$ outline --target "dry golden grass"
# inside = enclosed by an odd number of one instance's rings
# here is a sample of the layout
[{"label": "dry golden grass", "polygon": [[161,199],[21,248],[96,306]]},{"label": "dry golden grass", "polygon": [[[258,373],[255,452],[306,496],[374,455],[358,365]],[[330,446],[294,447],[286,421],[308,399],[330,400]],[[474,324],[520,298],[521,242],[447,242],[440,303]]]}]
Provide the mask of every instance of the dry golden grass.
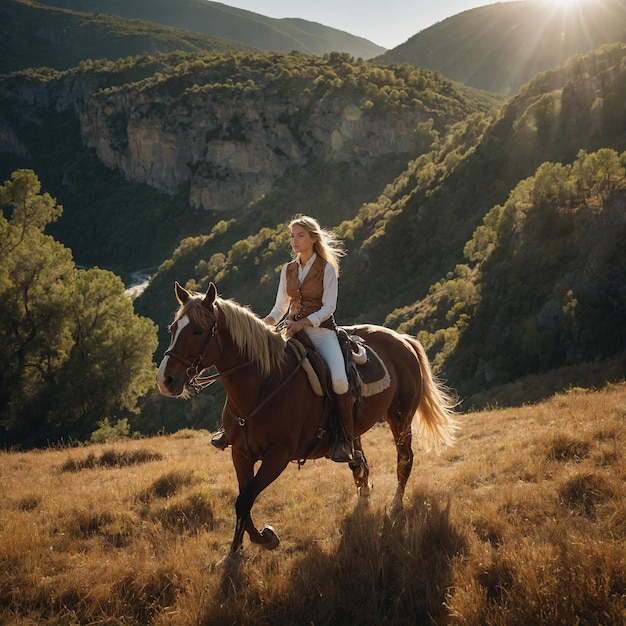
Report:
[{"label": "dry golden grass", "polygon": [[182,432],[172,436],[115,444],[22,453],[0,453],[0,623],[5,624],[456,624],[481,625],[542,624],[621,624],[626,622],[626,463],[623,452],[626,441],[626,383],[598,392],[574,391],[535,406],[464,414],[458,444],[438,457],[417,453],[402,515],[392,520],[387,510],[395,489],[395,453],[388,428],[380,424],[363,438],[374,488],[369,508],[358,510],[351,474],[346,467],[324,460],[307,462],[300,472],[294,464],[260,497],[252,513],[258,524],[272,523],[282,540],[279,548],[271,553],[245,541],[243,562],[236,569],[219,563],[228,551],[234,524],[233,504],[237,489],[229,454],[213,450],[205,433]]}]

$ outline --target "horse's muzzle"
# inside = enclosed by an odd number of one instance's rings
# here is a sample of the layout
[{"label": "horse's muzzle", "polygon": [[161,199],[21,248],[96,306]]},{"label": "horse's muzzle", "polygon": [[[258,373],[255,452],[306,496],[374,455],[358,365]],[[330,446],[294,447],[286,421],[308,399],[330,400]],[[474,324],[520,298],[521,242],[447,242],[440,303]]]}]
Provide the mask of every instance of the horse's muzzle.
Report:
[{"label": "horse's muzzle", "polygon": [[172,380],[168,377],[169,378],[160,377],[158,371],[156,377],[156,382],[159,390],[162,395],[169,396],[173,395],[171,391],[169,390],[168,385]]},{"label": "horse's muzzle", "polygon": [[180,396],[185,394],[186,388],[187,377],[183,375],[174,375],[167,373],[167,364],[168,356],[161,363],[156,374],[156,383],[161,394],[167,396]]}]

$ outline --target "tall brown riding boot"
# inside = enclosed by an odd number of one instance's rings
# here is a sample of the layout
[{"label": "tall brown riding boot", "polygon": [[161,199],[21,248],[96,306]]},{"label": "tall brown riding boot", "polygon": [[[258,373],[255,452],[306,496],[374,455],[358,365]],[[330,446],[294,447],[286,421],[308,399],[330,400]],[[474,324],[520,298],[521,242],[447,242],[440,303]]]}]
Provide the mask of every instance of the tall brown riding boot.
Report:
[{"label": "tall brown riding boot", "polygon": [[353,424],[354,414],[353,412],[356,399],[352,393],[349,391],[343,394],[334,396],[342,428],[333,447],[331,459],[336,462],[348,462],[354,460],[353,437]]}]

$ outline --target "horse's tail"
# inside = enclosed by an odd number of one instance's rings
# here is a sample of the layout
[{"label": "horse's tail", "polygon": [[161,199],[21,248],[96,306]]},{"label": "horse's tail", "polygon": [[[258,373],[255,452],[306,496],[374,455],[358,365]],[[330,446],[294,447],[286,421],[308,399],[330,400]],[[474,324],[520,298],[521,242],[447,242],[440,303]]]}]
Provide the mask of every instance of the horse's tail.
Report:
[{"label": "horse's tail", "polygon": [[458,403],[453,398],[451,394],[445,386],[433,373],[425,350],[420,342],[412,337],[405,335],[405,339],[409,342],[415,352],[418,359],[421,372],[422,384],[422,393],[419,405],[415,416],[420,418],[417,426],[420,439],[426,447],[438,450],[442,447],[452,445],[455,440],[455,435],[458,425],[454,415],[454,410]]}]

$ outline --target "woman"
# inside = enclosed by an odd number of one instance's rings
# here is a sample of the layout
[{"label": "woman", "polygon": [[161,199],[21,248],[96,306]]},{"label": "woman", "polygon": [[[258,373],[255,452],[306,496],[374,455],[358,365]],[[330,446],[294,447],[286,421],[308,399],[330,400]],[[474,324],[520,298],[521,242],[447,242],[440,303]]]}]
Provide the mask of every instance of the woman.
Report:
[{"label": "woman", "polygon": [[[316,219],[303,215],[297,215],[290,221],[291,245],[296,258],[282,267],[274,309],[262,320],[269,325],[274,326],[287,315],[281,326],[289,337],[303,330],[324,360],[329,368],[338,411],[343,431],[335,443],[331,457],[335,462],[347,462],[353,460],[353,410],[355,399],[349,388],[343,355],[339,345],[333,313],[337,307],[339,260],[345,253],[341,243],[332,232],[322,228]],[[215,447],[225,448],[228,443],[221,431],[212,439]]]}]

